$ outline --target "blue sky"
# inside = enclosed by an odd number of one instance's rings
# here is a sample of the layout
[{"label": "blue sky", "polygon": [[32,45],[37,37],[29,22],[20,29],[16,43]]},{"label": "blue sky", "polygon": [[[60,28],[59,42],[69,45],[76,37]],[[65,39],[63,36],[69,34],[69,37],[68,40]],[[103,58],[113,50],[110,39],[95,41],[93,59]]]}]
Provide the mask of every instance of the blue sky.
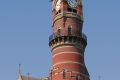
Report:
[{"label": "blue sky", "polygon": [[[52,34],[51,21],[51,5],[50,0],[0,0],[0,80],[17,80],[18,74],[18,66],[20,62],[22,65],[22,75],[26,75],[29,71],[31,76],[37,77],[41,77],[48,76],[49,71],[51,64],[51,53],[50,49],[48,45],[48,39],[50,34]],[[120,53],[120,48],[119,50],[120,42],[120,27],[119,29],[120,23],[120,4],[119,6],[120,1],[118,0],[83,0],[84,18],[84,28],[83,32],[87,34],[88,40],[88,44],[85,53],[85,61],[92,80],[98,80],[98,77],[101,76],[101,80],[120,80]]]}]

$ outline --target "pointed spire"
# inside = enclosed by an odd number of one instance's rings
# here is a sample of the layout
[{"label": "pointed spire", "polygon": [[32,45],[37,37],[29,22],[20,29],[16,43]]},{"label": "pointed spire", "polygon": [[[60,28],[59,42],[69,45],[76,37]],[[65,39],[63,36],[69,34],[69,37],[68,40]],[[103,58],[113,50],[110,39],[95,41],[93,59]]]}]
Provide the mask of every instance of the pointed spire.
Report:
[{"label": "pointed spire", "polygon": [[30,80],[30,73],[28,72],[27,76],[27,80]]},{"label": "pointed spire", "polygon": [[21,68],[21,64],[19,64],[19,69],[18,80],[24,80],[22,79]]},{"label": "pointed spire", "polygon": [[19,64],[19,75],[21,75],[21,64]]}]

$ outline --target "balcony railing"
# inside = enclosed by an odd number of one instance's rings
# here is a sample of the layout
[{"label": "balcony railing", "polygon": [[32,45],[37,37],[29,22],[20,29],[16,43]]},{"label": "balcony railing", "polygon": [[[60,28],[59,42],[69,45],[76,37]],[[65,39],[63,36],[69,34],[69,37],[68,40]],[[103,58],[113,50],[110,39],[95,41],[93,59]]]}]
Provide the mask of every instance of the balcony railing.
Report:
[{"label": "balcony railing", "polygon": [[[53,33],[51,36],[50,34],[49,41],[50,42],[54,39],[58,37],[62,37],[63,36],[59,34],[58,36],[58,34],[56,35]],[[80,35],[76,35],[76,36],[81,38],[85,40],[86,42],[87,40],[87,36],[83,33]],[[74,36],[72,35],[65,35],[68,36]]]}]

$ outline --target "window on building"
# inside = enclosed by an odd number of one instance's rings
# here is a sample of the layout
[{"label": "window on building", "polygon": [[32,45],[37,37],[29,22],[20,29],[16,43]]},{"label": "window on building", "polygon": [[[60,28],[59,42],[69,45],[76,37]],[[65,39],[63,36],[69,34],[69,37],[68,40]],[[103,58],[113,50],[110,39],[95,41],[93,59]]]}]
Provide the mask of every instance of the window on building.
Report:
[{"label": "window on building", "polygon": [[72,35],[72,29],[69,25],[68,30],[68,35]]},{"label": "window on building", "polygon": [[75,9],[72,10],[74,11],[72,12],[77,13],[77,10]]},{"label": "window on building", "polygon": [[67,12],[72,12],[72,9],[70,8],[66,9],[69,11]]},{"label": "window on building", "polygon": [[68,12],[72,12],[77,13],[77,10],[76,9],[68,8],[67,10]]},{"label": "window on building", "polygon": [[66,73],[64,68],[63,71],[63,79],[66,79]]},{"label": "window on building", "polygon": [[62,35],[61,34],[61,29],[58,29],[58,36]]}]

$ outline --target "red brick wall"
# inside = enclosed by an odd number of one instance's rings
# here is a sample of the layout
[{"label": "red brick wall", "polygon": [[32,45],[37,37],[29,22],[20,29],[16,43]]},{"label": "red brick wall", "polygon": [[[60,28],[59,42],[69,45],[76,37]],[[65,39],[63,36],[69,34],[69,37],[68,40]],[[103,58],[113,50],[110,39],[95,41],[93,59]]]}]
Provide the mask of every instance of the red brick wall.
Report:
[{"label": "red brick wall", "polygon": [[[76,80],[76,78],[71,78],[71,76],[75,76],[79,75],[83,78],[80,80],[84,80],[83,77],[84,79],[86,75],[85,72],[85,68],[83,50],[80,50],[83,48],[77,48],[73,45],[67,46],[69,45],[63,45],[65,46],[60,46],[53,49],[52,50],[52,80],[63,80],[63,72],[63,69],[65,69],[66,77],[66,79],[64,79],[65,80]],[[64,14],[61,13],[66,12],[67,14],[68,4],[64,2],[66,0],[62,0],[60,10],[61,12],[57,14],[56,10],[55,9],[54,7],[52,12],[53,28],[53,33],[57,34],[59,27],[61,30],[61,35],[64,36],[68,36],[68,27],[71,26],[72,30],[72,35],[75,36],[79,35],[82,30],[82,25],[83,23],[82,18],[80,21],[78,18],[72,17],[72,14],[73,15],[75,14],[73,13],[74,14],[71,13],[71,16],[71,17],[65,17],[65,15],[60,18],[57,18]],[[83,16],[82,9],[82,5],[80,5],[76,8],[77,12],[78,13],[75,13],[78,16]],[[56,0],[53,0],[53,2],[56,2]],[[56,4],[54,3],[53,3],[54,5]]]}]

